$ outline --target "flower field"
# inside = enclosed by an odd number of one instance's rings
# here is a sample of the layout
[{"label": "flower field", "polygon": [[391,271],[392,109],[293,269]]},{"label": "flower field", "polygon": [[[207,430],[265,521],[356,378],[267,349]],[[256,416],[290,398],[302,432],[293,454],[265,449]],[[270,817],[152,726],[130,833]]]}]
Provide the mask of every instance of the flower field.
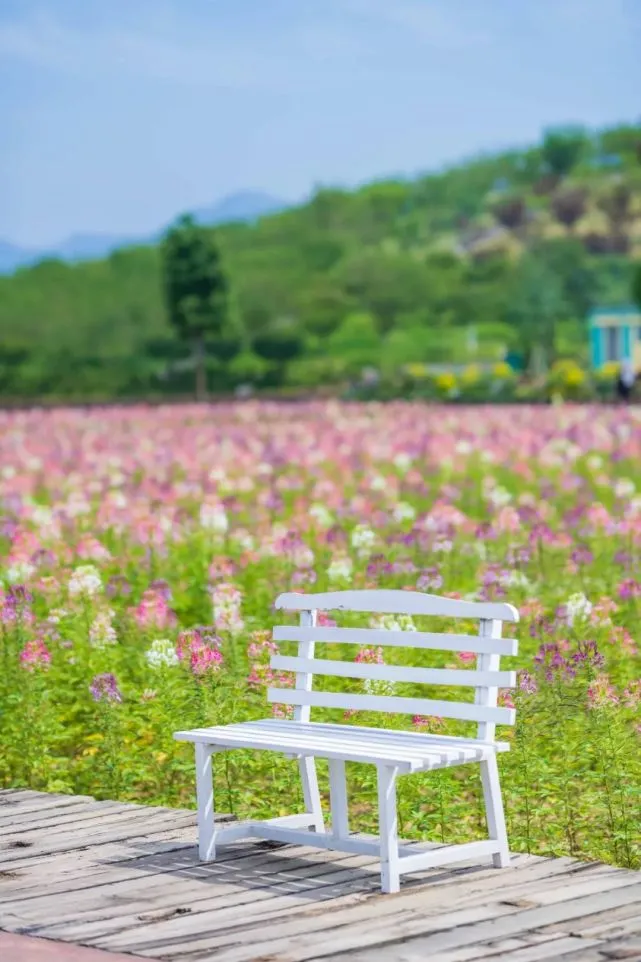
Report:
[{"label": "flower field", "polygon": [[[512,850],[602,859],[623,866],[641,867],[641,416],[632,408],[441,408],[412,404],[364,405],[330,402],[290,405],[252,402],[217,406],[0,412],[0,784],[181,806],[194,804],[192,747],[172,740],[174,729],[287,713],[266,701],[273,624],[293,620],[272,610],[277,593],[345,587],[397,587],[479,599],[505,599],[520,608],[519,654],[501,666],[518,669],[518,689],[501,693],[501,702],[517,706],[517,726],[498,732],[513,748],[499,759]],[[485,833],[478,765],[400,779],[399,815],[404,836],[457,842]],[[274,815],[303,810],[296,764],[269,753],[237,752],[216,756],[217,806],[240,815]],[[375,769],[348,765],[354,830],[375,827]],[[353,659],[445,666],[469,664],[470,654],[361,649],[341,652]],[[351,716],[319,711],[314,717],[472,734],[471,728],[437,718]],[[320,762],[321,789],[327,789],[327,768]],[[409,686],[397,686],[400,694],[420,694]],[[357,691],[363,683],[334,680]],[[406,629],[425,627],[400,620]]]}]

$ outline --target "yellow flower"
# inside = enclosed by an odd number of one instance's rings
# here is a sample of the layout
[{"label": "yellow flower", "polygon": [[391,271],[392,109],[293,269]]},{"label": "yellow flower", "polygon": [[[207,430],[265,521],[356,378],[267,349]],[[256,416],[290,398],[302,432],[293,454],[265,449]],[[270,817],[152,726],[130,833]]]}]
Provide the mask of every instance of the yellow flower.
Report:
[{"label": "yellow flower", "polygon": [[443,372],[436,377],[436,385],[441,391],[448,392],[452,390],[456,387],[456,376],[451,372]]},{"label": "yellow flower", "polygon": [[601,366],[597,371],[597,375],[599,379],[611,381],[615,379],[619,372],[620,366],[618,362],[610,361]]},{"label": "yellow flower", "polygon": [[478,365],[470,365],[461,373],[461,382],[467,385],[472,385],[477,383],[481,377],[481,372]]},{"label": "yellow flower", "polygon": [[577,368],[570,369],[565,372],[565,382],[567,386],[574,387],[578,387],[585,381],[586,375],[580,368],[576,367]]},{"label": "yellow flower", "polygon": [[505,362],[500,362],[495,364],[493,368],[493,374],[495,378],[502,379],[507,379],[513,376],[513,371],[509,364]]}]

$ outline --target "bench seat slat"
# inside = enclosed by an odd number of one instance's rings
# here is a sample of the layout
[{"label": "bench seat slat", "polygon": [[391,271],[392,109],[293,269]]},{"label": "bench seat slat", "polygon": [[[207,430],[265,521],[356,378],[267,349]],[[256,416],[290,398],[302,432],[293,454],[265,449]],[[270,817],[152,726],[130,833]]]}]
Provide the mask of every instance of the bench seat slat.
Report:
[{"label": "bench seat slat", "polygon": [[176,739],[229,748],[253,748],[300,755],[305,754],[328,758],[340,758],[348,761],[393,764],[408,772],[482,760],[508,747],[505,743],[485,744],[471,739],[445,740],[410,732],[395,732],[396,738],[376,739],[372,734],[375,730],[360,729],[355,726],[325,725],[321,723],[302,723],[283,720],[265,720],[174,733]]},{"label": "bench seat slat", "polygon": [[273,641],[312,641],[339,644],[352,644],[371,647],[379,646],[439,650],[456,652],[467,651],[478,654],[497,654],[511,657],[519,652],[517,639],[486,637],[474,635],[403,631],[369,628],[343,628],[284,626],[276,626],[273,630]]},{"label": "bench seat slat", "polygon": [[335,677],[376,680],[429,685],[464,686],[468,687],[493,686],[508,688],[516,686],[516,673],[508,671],[479,671],[462,668],[458,669],[430,669],[382,664],[362,663],[321,659],[309,659],[276,655],[271,658],[271,667],[281,671],[300,672]]},{"label": "bench seat slat", "polygon": [[486,706],[468,703],[396,696],[357,694],[343,692],[309,691],[289,689],[268,688],[268,700],[273,703],[297,706],[306,705],[313,707],[333,708],[347,710],[397,713],[415,715],[425,715],[469,721],[514,725],[515,711],[511,708]]}]

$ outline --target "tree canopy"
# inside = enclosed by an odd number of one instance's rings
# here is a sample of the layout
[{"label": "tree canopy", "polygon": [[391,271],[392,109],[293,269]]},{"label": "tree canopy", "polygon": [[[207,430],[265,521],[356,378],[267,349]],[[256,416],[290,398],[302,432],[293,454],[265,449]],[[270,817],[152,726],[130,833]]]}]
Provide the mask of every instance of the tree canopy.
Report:
[{"label": "tree canopy", "polygon": [[586,313],[595,305],[630,302],[634,268],[641,256],[641,127],[630,125],[592,134],[572,128],[547,132],[540,145],[475,159],[435,174],[373,183],[352,191],[326,185],[317,189],[308,203],[249,223],[200,228],[188,219],[177,222],[162,245],[121,249],[104,260],[74,264],[50,260],[0,279],[0,398],[111,398],[192,393],[196,354],[215,391],[228,391],[250,381],[256,388],[304,387],[347,378],[364,366],[388,369],[414,361],[453,363],[469,361],[473,342],[479,359],[495,360],[522,338],[545,349],[550,358],[570,351],[580,362],[587,359]]}]

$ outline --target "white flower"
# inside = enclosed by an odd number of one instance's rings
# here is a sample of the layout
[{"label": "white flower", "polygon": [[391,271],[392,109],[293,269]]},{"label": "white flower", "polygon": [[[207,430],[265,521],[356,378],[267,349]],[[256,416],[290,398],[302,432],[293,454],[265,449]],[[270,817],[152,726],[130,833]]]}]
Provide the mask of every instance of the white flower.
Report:
[{"label": "white flower", "polygon": [[36,569],[34,565],[27,561],[17,561],[6,569],[5,576],[8,583],[13,584],[18,584],[28,582],[31,577],[34,573]]},{"label": "white flower", "polygon": [[394,461],[395,466],[401,471],[406,472],[412,464],[412,460],[410,456],[406,453],[401,452],[395,456]]},{"label": "white flower", "polygon": [[91,625],[89,632],[89,640],[91,645],[97,649],[101,649],[116,644],[117,640],[117,634],[112,624],[112,620],[116,613],[111,609],[105,609],[96,615]]},{"label": "white flower", "polygon": [[100,575],[97,569],[92,565],[86,565],[75,568],[68,584],[68,591],[71,596],[84,595],[92,598],[102,590],[102,583]]},{"label": "white flower", "polygon": [[350,578],[353,568],[352,560],[347,556],[342,556],[340,557],[335,557],[330,564],[327,571],[329,579],[332,581],[338,581]]},{"label": "white flower", "polygon": [[567,600],[566,605],[567,619],[569,624],[572,625],[577,621],[585,620],[590,614],[592,610],[592,604],[583,593],[578,593],[574,594]]},{"label": "white flower", "polygon": [[451,540],[443,538],[440,538],[434,542],[432,546],[432,550],[436,553],[443,553],[450,554],[453,548],[453,544]]},{"label": "white flower", "polygon": [[230,537],[233,542],[239,546],[241,550],[248,551],[252,551],[255,546],[255,538],[245,529],[240,528],[233,531]]},{"label": "white flower", "polygon": [[370,621],[370,626],[374,628],[379,628],[391,631],[404,631],[417,632],[412,617],[408,615],[397,614],[399,615],[378,615],[373,617]]},{"label": "white flower", "polygon": [[78,517],[87,514],[91,511],[91,504],[79,493],[73,493],[67,502],[65,508],[67,515],[72,518]]},{"label": "white flower", "polygon": [[227,532],[229,525],[227,515],[223,506],[219,504],[215,504],[203,503],[200,509],[200,523],[202,528],[219,534],[223,534]]},{"label": "white flower", "polygon": [[68,611],[63,608],[56,608],[50,610],[48,614],[46,619],[48,623],[54,625],[60,623],[60,621],[68,615]]},{"label": "white flower", "polygon": [[416,516],[416,512],[413,506],[406,502],[398,502],[395,506],[393,512],[393,517],[398,523],[406,520],[414,520]]},{"label": "white flower", "polygon": [[504,488],[497,485],[488,495],[488,499],[492,502],[495,507],[502,507],[510,503],[512,499],[512,495]]},{"label": "white flower", "polygon": [[313,551],[306,544],[302,544],[295,547],[292,552],[291,558],[294,565],[299,568],[309,568],[314,565],[315,557]]},{"label": "white flower", "polygon": [[465,440],[460,440],[455,447],[456,452],[462,454],[469,454],[473,450],[473,446],[469,441]]},{"label": "white flower", "polygon": [[315,503],[310,507],[309,514],[317,523],[323,527],[330,527],[334,523],[334,519],[331,513],[326,506],[320,503]]},{"label": "white flower", "polygon": [[630,497],[634,494],[636,489],[633,480],[626,478],[619,478],[615,483],[614,488],[614,492],[617,497],[624,498]]},{"label": "white flower", "polygon": [[145,657],[149,665],[153,668],[169,667],[177,665],[179,662],[174,643],[168,639],[157,639],[152,642],[150,648],[145,652]]},{"label": "white flower", "polygon": [[519,587],[525,589],[530,589],[532,586],[530,582],[524,573],[517,569],[513,569],[509,573],[506,579],[504,579],[504,583],[509,586]]},{"label": "white flower", "polygon": [[376,491],[380,491],[384,490],[387,486],[387,481],[383,476],[379,475],[374,475],[371,480],[369,485],[371,490]]},{"label": "white flower", "polygon": [[49,527],[52,523],[54,516],[53,511],[48,506],[42,505],[37,505],[33,508],[32,515],[32,522],[39,527]]},{"label": "white flower", "polygon": [[587,459],[586,463],[590,470],[595,471],[599,470],[603,465],[603,460],[601,456],[597,454],[591,454]]},{"label": "white flower", "polygon": [[373,530],[365,525],[359,525],[352,530],[351,539],[351,546],[356,549],[359,555],[365,555],[369,553],[373,547],[376,541],[376,536]]}]

